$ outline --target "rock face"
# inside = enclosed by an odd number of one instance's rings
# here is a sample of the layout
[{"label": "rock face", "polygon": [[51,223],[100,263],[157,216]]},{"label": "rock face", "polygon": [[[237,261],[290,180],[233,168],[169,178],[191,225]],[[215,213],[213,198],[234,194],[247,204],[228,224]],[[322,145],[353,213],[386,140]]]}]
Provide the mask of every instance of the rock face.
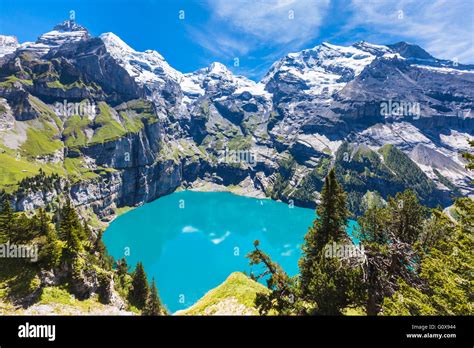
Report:
[{"label": "rock face", "polygon": [[13,36],[0,35],[0,58],[4,56],[12,53],[18,48],[19,44],[17,38]]},{"label": "rock face", "polygon": [[[139,205],[174,191],[178,187],[193,187],[194,183],[205,181],[219,185],[249,185],[274,198],[314,207],[324,176],[334,166],[345,188],[352,190],[351,209],[359,213],[366,194],[375,192],[384,198],[393,192],[386,187],[415,189],[424,203],[449,205],[451,193],[462,195],[473,194],[468,182],[472,180],[459,153],[469,149],[467,139],[473,136],[474,67],[435,58],[418,46],[405,43],[383,46],[362,42],[346,47],[324,43],[313,48],[289,54],[275,63],[259,83],[235,75],[222,64],[216,63],[192,73],[184,74],[172,68],[157,51],[137,52],[111,32],[93,38],[87,30],[73,21],[66,21],[40,37],[35,43],[18,44],[14,38],[0,36],[0,138],[9,151],[5,155],[14,156],[18,151],[24,160],[39,166],[55,159],[66,178],[61,190],[68,190],[76,205],[91,209],[104,220],[110,218],[117,207]],[[51,189],[47,192],[29,191],[16,203],[19,210],[33,209],[57,200],[61,193]],[[96,111],[88,114],[77,110],[58,114],[58,104],[79,103],[90,102]],[[36,152],[27,145],[39,137],[34,130],[38,130],[55,148],[42,144]],[[421,175],[416,178],[400,171],[400,163]],[[396,150],[385,148],[385,144],[393,144]]]}]

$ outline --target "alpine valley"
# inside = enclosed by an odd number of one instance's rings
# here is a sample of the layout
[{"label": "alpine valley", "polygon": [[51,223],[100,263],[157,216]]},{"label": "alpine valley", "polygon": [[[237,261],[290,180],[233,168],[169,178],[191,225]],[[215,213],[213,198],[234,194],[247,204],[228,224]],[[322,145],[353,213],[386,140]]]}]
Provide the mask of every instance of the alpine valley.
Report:
[{"label": "alpine valley", "polygon": [[[469,141],[474,133],[474,66],[436,58],[417,45],[401,42],[384,46],[361,41],[346,47],[328,43],[287,55],[276,61],[259,83],[235,74],[218,61],[191,73],[178,72],[156,51],[137,52],[112,32],[93,37],[87,29],[73,21],[65,21],[32,42],[18,43],[15,37],[0,35],[0,183],[1,195],[9,198],[13,211],[31,214],[41,208],[51,213],[70,197],[70,203],[89,224],[95,235],[126,209],[139,206],[181,189],[229,191],[252,197],[265,197],[312,209],[318,205],[325,178],[332,169],[348,196],[348,206],[354,217],[360,216],[373,201],[383,202],[407,189],[412,190],[424,206],[449,208],[457,197],[467,197],[474,193],[472,172],[468,172],[462,153],[470,150]],[[232,154],[245,155],[247,160],[229,160]],[[109,291],[109,302],[121,302]],[[234,274],[229,281],[241,280],[242,274]]]}]

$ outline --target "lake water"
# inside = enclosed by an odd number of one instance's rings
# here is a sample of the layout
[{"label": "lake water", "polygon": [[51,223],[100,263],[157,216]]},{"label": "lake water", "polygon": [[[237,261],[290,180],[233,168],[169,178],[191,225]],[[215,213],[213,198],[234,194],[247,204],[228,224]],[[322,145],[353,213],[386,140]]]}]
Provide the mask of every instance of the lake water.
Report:
[{"label": "lake water", "polygon": [[[284,270],[292,276],[298,272],[298,260],[301,254],[301,245],[308,228],[312,224],[315,217],[314,210],[290,206],[284,203],[240,196],[225,192],[204,192],[182,191],[158,199],[129,212],[115,219],[104,234],[104,241],[110,254],[117,259],[122,257],[128,249],[130,253],[127,259],[128,264],[134,268],[138,260],[143,263],[149,279],[155,277],[161,300],[171,312],[189,307],[207,292],[221,283],[234,271],[244,271],[248,273],[252,270],[245,255],[253,249],[253,243],[257,238],[260,242],[260,247],[282,266]],[[259,269],[254,268],[255,274]]]}]

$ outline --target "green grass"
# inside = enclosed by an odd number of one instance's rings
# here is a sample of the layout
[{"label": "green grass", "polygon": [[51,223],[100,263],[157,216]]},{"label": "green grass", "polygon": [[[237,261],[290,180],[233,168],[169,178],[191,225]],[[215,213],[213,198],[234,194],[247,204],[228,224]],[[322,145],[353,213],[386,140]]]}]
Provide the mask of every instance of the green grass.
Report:
[{"label": "green grass", "polygon": [[64,127],[63,135],[65,138],[65,143],[67,147],[76,147],[85,146],[87,143],[87,138],[83,130],[90,125],[90,120],[85,116],[73,115],[66,120]]},{"label": "green grass", "polygon": [[343,309],[343,314],[347,316],[365,316],[367,315],[365,310],[366,309],[362,307],[352,308],[348,308],[350,307]]},{"label": "green grass", "polygon": [[33,85],[33,81],[32,80],[24,79],[20,79],[17,77],[13,75],[9,76],[5,79],[6,80],[0,82],[0,87],[13,88],[13,86],[15,82],[19,82],[23,84],[28,86],[32,86]]},{"label": "green grass", "polygon": [[63,147],[62,141],[53,138],[54,134],[52,130],[46,125],[45,129],[27,128],[27,140],[22,144],[21,149],[27,156],[31,156],[33,157],[51,154],[55,152]]},{"label": "green grass", "polygon": [[82,301],[75,298],[67,291],[67,285],[59,287],[56,286],[52,287],[46,287],[42,289],[42,292],[38,303],[40,304],[53,305],[51,304],[66,306],[70,306],[81,311],[82,312],[86,313],[93,309],[101,309],[105,307],[104,305],[100,303],[96,297],[92,297],[88,299]]},{"label": "green grass", "polygon": [[64,161],[64,167],[70,177],[74,180],[87,180],[94,179],[99,177],[99,175],[95,173],[85,166],[82,158],[71,158],[67,157]]},{"label": "green grass", "polygon": [[98,106],[100,111],[94,122],[99,126],[91,140],[91,143],[102,143],[119,138],[125,135],[127,132],[122,125],[112,118],[112,111],[110,107],[104,102],[100,102]]},{"label": "green grass", "polygon": [[139,132],[144,126],[143,122],[140,119],[134,118],[129,117],[125,112],[121,112],[120,115],[124,121],[124,124],[125,128],[128,132],[135,133]]},{"label": "green grass", "polygon": [[36,97],[29,96],[28,100],[35,110],[40,114],[39,118],[31,121],[26,121],[30,127],[27,130],[27,140],[21,145],[22,154],[31,157],[41,156],[51,154],[55,152],[63,147],[63,143],[59,140],[60,136],[61,122],[57,116],[49,107]]},{"label": "green grass", "polygon": [[148,108],[147,103],[137,101],[133,103],[131,101],[124,106],[117,109],[120,113],[118,118],[114,118],[114,110],[104,102],[98,103],[99,112],[94,121],[94,125],[96,129],[91,139],[89,141],[84,132],[85,129],[91,126],[91,121],[86,117],[75,115],[69,118],[65,123],[64,127],[65,129],[63,133],[66,138],[65,143],[67,147],[81,147],[90,144],[94,144],[103,143],[117,139],[131,133],[136,133],[143,129],[144,125],[144,120],[149,123],[153,123],[155,117],[147,112]]},{"label": "green grass", "polygon": [[103,143],[108,141],[115,140],[127,134],[122,125],[112,119],[109,123],[105,124],[98,129],[97,130],[91,140],[91,143]]},{"label": "green grass", "polygon": [[248,150],[250,149],[252,144],[252,140],[251,136],[243,137],[245,136],[238,135],[229,140],[227,144],[229,150],[236,150],[234,151],[241,150]]},{"label": "green grass", "polygon": [[8,192],[13,191],[16,187],[17,182],[24,178],[38,175],[40,167],[47,174],[58,173],[64,176],[64,170],[58,165],[45,165],[30,161],[28,161],[24,156],[16,157],[15,152],[11,150],[0,149],[0,188],[4,189]]},{"label": "green grass", "polygon": [[76,81],[73,83],[65,85],[60,82],[59,80],[54,80],[56,81],[48,82],[46,83],[48,87],[49,88],[65,90],[69,90],[73,88],[84,88],[86,87],[82,81]]},{"label": "green grass", "polygon": [[254,281],[241,272],[234,272],[220,285],[206,293],[199,301],[189,308],[178,313],[180,315],[203,315],[208,307],[212,306],[228,298],[235,298],[241,304],[254,311],[255,314],[259,314],[254,307],[254,303],[257,293],[267,293],[270,291],[263,285]]},{"label": "green grass", "polygon": [[115,214],[118,216],[125,214],[130,211],[134,209],[135,209],[135,207],[125,206],[124,207],[116,208],[115,209]]},{"label": "green grass", "polygon": [[32,106],[40,113],[41,119],[46,121],[49,122],[53,122],[56,126],[58,130],[62,128],[62,123],[58,116],[44,103],[39,99],[35,97],[30,95],[28,99]]},{"label": "green grass", "polygon": [[21,298],[30,294],[39,287],[40,283],[35,265],[21,259],[3,259],[0,263],[0,299],[6,300],[9,298]]}]

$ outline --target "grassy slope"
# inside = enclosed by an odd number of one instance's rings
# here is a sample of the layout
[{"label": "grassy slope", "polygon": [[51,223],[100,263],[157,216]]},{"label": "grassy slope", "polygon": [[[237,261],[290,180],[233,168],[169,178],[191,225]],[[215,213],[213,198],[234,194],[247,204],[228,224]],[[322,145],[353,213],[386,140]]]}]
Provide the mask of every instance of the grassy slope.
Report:
[{"label": "grassy slope", "polygon": [[259,314],[254,307],[254,301],[257,293],[262,293],[270,291],[265,286],[252,280],[241,272],[234,272],[220,285],[206,293],[203,297],[192,306],[185,310],[175,313],[178,315],[201,315],[212,314],[213,310],[212,307],[217,305],[221,302],[231,298],[235,298],[239,304],[244,305],[253,314]]}]

